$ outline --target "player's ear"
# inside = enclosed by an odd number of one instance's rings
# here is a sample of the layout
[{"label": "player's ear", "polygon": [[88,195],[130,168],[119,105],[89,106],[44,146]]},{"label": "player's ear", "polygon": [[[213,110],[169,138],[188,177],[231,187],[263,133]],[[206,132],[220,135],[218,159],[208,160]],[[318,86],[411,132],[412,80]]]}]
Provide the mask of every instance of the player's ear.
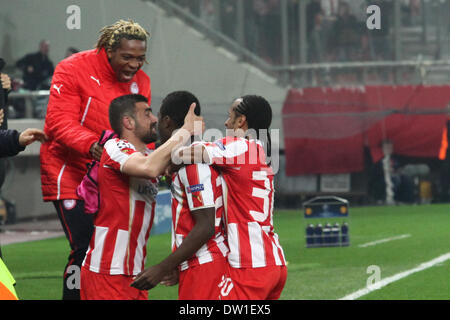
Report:
[{"label": "player's ear", "polygon": [[172,132],[177,129],[177,125],[176,124],[172,118],[169,118],[171,117],[167,115],[163,117],[163,128],[169,131],[170,132]]},{"label": "player's ear", "polygon": [[109,60],[111,60],[113,56],[114,52],[115,51],[110,48],[108,48],[107,50],[106,48],[106,53]]},{"label": "player's ear", "polygon": [[134,130],[135,125],[135,121],[132,117],[128,116],[124,116],[123,118],[122,116],[122,126],[127,129],[130,130]]},{"label": "player's ear", "polygon": [[240,115],[237,119],[238,128],[243,128],[246,124],[247,123],[246,116],[244,115]]},{"label": "player's ear", "polygon": [[161,117],[160,122],[160,126],[164,128],[168,128],[171,124],[171,120],[169,116],[168,115],[164,115],[166,116]]}]

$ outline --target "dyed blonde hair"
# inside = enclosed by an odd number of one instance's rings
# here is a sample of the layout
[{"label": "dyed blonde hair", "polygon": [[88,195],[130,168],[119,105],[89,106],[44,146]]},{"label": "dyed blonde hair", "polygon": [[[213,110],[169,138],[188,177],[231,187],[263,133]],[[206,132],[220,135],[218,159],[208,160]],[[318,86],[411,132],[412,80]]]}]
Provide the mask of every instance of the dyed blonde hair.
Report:
[{"label": "dyed blonde hair", "polygon": [[147,38],[151,35],[144,28],[137,23],[131,20],[119,20],[113,24],[108,26],[103,27],[100,31],[100,36],[96,44],[96,48],[99,52],[102,48],[114,50],[120,46],[120,41],[124,38],[128,40],[139,40],[147,42]]}]

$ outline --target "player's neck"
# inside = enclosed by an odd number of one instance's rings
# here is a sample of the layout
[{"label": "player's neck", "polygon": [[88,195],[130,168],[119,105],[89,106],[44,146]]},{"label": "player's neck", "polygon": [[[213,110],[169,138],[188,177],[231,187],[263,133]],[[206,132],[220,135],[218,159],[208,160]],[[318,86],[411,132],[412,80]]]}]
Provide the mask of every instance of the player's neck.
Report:
[{"label": "player's neck", "polygon": [[147,146],[148,145],[144,142],[143,142],[138,138],[134,135],[129,135],[125,133],[121,139],[124,139],[131,143],[136,149],[138,151],[143,152],[146,150]]}]

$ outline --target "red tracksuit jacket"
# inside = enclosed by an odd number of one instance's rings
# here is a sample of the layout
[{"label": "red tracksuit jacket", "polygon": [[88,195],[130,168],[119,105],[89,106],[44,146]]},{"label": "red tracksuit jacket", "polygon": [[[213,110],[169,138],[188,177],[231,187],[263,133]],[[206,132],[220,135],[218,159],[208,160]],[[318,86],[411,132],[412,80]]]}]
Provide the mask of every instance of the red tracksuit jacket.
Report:
[{"label": "red tracksuit jacket", "polygon": [[76,189],[86,172],[86,164],[92,160],[89,151],[92,144],[98,140],[102,131],[106,129],[110,129],[108,111],[110,102],[116,97],[127,94],[138,93],[148,98],[150,103],[151,93],[150,78],[140,69],[130,82],[123,83],[116,81],[116,76],[109,63],[104,48],[98,54],[96,48],[75,54],[57,64],[52,80],[44,130],[49,137],[49,141],[43,144],[40,151],[42,191],[44,201],[49,201],[65,199],[79,199],[76,193]]}]

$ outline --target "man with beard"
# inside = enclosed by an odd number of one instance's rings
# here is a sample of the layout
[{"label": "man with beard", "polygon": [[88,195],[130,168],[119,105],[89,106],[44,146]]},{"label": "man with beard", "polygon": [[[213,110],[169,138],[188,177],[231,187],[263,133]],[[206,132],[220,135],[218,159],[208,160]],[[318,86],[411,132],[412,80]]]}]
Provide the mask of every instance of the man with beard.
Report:
[{"label": "man with beard", "polygon": [[269,161],[271,154],[271,139],[269,131],[272,120],[272,109],[269,102],[260,95],[246,95],[233,101],[228,112],[228,118],[225,122],[227,136],[212,143],[202,142],[202,146],[189,146],[174,154],[181,156],[181,162],[188,164],[203,162],[209,164],[218,170],[222,177],[222,182],[225,231],[229,248],[227,277],[220,283],[221,300],[278,300],[284,288],[287,277],[286,259],[273,225],[274,189],[274,173]]},{"label": "man with beard", "polygon": [[[222,214],[224,209],[221,203],[223,198],[221,184],[221,178],[216,170],[205,164],[193,164],[184,167],[172,175],[171,191],[172,195],[172,253],[159,263],[148,268],[138,275],[131,286],[141,290],[148,290],[160,283],[168,285],[175,284],[179,278],[178,296],[179,300],[215,300],[220,299],[220,290],[219,286],[227,269],[226,255],[229,252],[223,232]],[[162,102],[158,118],[158,130],[161,142],[168,140],[183,124],[183,120],[187,113],[191,104],[196,103],[196,114],[200,115],[200,104],[197,98],[191,93],[187,91],[175,91],[166,96]]]},{"label": "man with beard", "polygon": [[94,219],[94,231],[82,266],[80,295],[82,300],[148,300],[148,293],[130,286],[134,276],[141,272],[145,264],[146,246],[155,213],[155,202],[158,189],[157,177],[162,174],[169,163],[172,150],[181,143],[186,143],[194,132],[194,122],[202,119],[194,114],[195,104],[192,104],[185,118],[183,127],[155,151],[148,150],[147,144],[155,141],[157,118],[153,115],[147,99],[141,95],[132,94],[119,97],[112,101],[109,110],[110,125],[119,138],[109,140],[105,143],[98,170],[98,185],[100,197],[99,211]]},{"label": "man with beard", "polygon": [[63,300],[80,300],[80,291],[69,283],[75,271],[79,271],[93,232],[92,216],[85,213],[84,203],[77,194],[76,190],[86,172],[86,164],[93,160],[100,160],[102,149],[98,142],[102,131],[110,128],[108,117],[108,107],[113,99],[126,94],[140,94],[151,100],[150,78],[142,69],[145,62],[149,34],[142,26],[132,21],[120,20],[113,24],[102,28],[95,49],[87,50],[72,55],[59,63],[52,78],[52,82],[44,129],[49,138],[48,142],[43,144],[40,151],[42,193],[44,201],[52,201],[54,205],[70,245],[70,252],[63,276]]}]

